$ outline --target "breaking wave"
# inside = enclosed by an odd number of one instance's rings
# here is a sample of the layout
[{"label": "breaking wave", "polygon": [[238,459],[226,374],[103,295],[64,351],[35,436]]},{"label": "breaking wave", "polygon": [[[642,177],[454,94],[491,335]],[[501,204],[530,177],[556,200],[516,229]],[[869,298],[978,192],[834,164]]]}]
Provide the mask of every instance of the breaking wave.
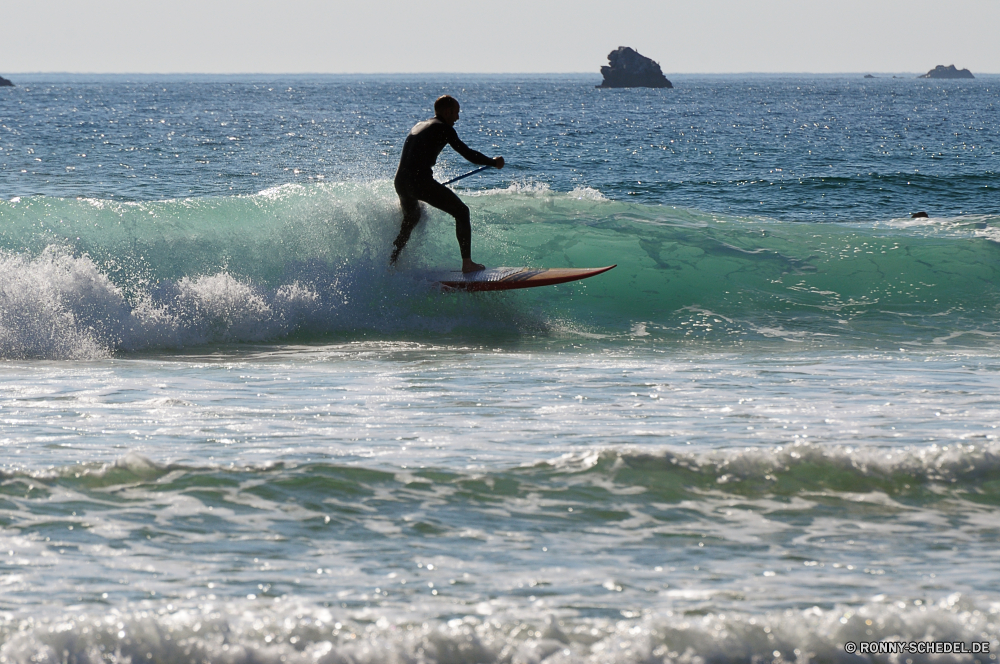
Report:
[{"label": "breaking wave", "polygon": [[637,333],[652,340],[778,338],[793,341],[822,338],[893,339],[914,343],[974,342],[995,338],[1000,300],[1000,219],[986,217],[852,224],[781,222],[756,218],[730,218],[687,210],[608,201],[592,188],[557,194],[544,187],[515,186],[466,198],[474,211],[474,256],[489,265],[596,266],[618,263],[617,269],[591,281],[501,296],[443,295],[419,277],[421,270],[457,265],[457,249],[450,219],[434,210],[418,228],[397,270],[387,269],[388,251],[398,226],[398,206],[389,182],[288,185],[251,196],[142,202],[34,197],[0,202],[0,271],[0,357],[86,358],[139,350],[297,338],[388,336],[557,334],[567,330],[630,338]]}]

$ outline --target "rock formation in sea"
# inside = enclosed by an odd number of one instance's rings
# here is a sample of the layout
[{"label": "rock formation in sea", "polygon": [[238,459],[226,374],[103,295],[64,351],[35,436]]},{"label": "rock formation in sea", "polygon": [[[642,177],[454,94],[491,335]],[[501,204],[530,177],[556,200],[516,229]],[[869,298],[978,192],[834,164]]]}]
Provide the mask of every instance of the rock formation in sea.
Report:
[{"label": "rock formation in sea", "polygon": [[0,87],[7,86],[13,86],[14,84],[9,80],[1,76],[0,77]]},{"label": "rock formation in sea", "polygon": [[629,47],[619,47],[608,55],[610,66],[601,66],[601,72],[604,79],[601,85],[595,87],[606,88],[627,88],[632,87],[673,88],[672,84],[663,74],[659,64],[641,54]]},{"label": "rock formation in sea", "polygon": [[958,70],[954,65],[947,66],[939,65],[924,75],[917,77],[920,78],[948,79],[974,79],[974,75],[967,69]]},{"label": "rock formation in sea", "polygon": [[870,74],[863,75],[865,79],[872,79],[876,78],[876,77]]}]

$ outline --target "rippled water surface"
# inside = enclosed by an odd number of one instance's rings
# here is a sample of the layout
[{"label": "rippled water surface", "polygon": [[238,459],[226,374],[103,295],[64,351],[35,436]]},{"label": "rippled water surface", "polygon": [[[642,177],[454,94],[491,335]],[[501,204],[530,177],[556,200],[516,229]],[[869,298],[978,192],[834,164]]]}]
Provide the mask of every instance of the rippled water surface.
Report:
[{"label": "rippled water surface", "polygon": [[[589,77],[88,77],[46,75],[0,93],[0,662],[548,662],[850,662],[845,643],[884,639],[988,642],[992,653],[868,658],[898,663],[995,661],[1000,613],[998,258],[996,79],[934,81],[789,76],[676,77],[674,90],[596,91]],[[418,228],[397,270],[385,269],[400,213],[389,181],[404,134],[442,91],[463,101],[459,133],[475,148],[506,156],[509,168],[464,181],[458,190],[473,212],[475,256],[491,265],[619,266],[591,281],[499,295],[444,294],[420,276],[453,264],[458,254],[448,218],[432,212]],[[446,150],[438,175],[467,170]]]}]

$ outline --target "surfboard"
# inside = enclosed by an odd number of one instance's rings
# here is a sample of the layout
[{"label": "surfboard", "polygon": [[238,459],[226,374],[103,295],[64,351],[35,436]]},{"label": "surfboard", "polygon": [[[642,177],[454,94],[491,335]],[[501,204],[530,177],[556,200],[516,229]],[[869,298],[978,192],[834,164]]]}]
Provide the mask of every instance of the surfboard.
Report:
[{"label": "surfboard", "polygon": [[494,268],[468,273],[457,271],[436,273],[429,275],[430,279],[446,290],[459,290],[476,292],[509,290],[553,285],[592,277],[610,270],[617,265],[595,268],[550,268],[504,267]]}]

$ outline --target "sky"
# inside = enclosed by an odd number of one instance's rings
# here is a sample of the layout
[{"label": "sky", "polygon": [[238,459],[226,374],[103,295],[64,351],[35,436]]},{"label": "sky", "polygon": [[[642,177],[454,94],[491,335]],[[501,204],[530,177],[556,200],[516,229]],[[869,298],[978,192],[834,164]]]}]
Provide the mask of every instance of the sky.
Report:
[{"label": "sky", "polygon": [[922,73],[942,63],[978,73],[1000,73],[1000,0],[826,0],[674,0],[416,0],[9,0],[3,10],[3,36],[0,40],[0,75],[41,72],[115,73],[543,73],[598,72],[611,49],[628,45],[659,62],[665,74],[768,72],[905,72]]}]

